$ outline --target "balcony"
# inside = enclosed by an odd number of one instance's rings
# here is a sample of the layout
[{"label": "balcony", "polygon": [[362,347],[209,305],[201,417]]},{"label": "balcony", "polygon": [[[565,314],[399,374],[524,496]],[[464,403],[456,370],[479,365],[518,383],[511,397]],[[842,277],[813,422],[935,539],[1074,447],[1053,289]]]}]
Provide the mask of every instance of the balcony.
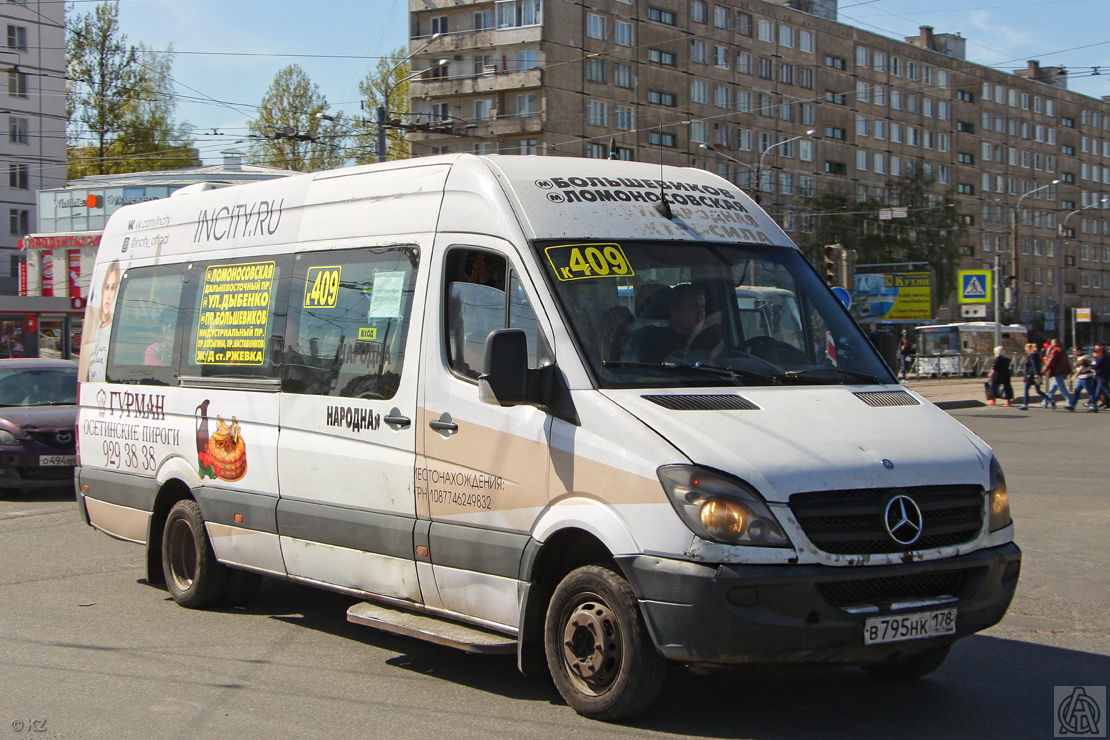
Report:
[{"label": "balcony", "polygon": [[[421,54],[434,55],[444,55],[450,53],[471,51],[476,49],[491,48],[507,45],[527,43],[539,43],[542,39],[542,25],[530,25],[497,29],[487,29],[478,31],[468,30],[451,32],[437,39]],[[431,35],[413,38],[410,42],[411,47],[418,48],[429,39]]]},{"label": "balcony", "polygon": [[540,87],[542,81],[540,69],[533,69],[517,71],[499,71],[495,69],[484,74],[436,79],[415,79],[410,84],[410,97],[415,98],[427,97],[433,99],[441,97],[474,94],[492,93],[507,90],[520,90]]}]

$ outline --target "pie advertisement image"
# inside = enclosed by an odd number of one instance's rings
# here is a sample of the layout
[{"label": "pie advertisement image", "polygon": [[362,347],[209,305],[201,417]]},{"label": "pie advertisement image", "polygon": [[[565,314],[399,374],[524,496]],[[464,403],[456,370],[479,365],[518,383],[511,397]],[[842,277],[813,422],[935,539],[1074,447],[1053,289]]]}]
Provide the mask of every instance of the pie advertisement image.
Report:
[{"label": "pie advertisement image", "polygon": [[210,431],[210,420],[208,416],[209,399],[196,406],[195,416],[196,428],[196,442],[198,457],[198,471],[200,476],[227,481],[237,481],[245,476],[247,469],[247,459],[245,445],[237,418],[232,415],[230,424],[217,414],[215,431]]}]

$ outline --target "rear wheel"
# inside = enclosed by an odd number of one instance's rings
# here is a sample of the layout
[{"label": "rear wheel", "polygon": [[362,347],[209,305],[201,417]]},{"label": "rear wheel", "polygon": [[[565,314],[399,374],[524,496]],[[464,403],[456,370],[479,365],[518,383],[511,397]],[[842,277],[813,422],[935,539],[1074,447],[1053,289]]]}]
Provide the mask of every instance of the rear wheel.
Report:
[{"label": "rear wheel", "polygon": [[904,658],[886,663],[860,666],[867,672],[873,676],[887,680],[909,680],[919,678],[931,673],[940,667],[948,656],[951,645],[945,646],[933,649]]},{"label": "rear wheel", "polygon": [[178,502],[171,508],[165,524],[162,546],[162,558],[166,584],[171,595],[178,604],[187,608],[203,608],[217,604],[226,593],[230,574],[229,569],[217,561],[206,533],[203,516],[197,503],[189,498]]},{"label": "rear wheel", "polygon": [[641,714],[654,702],[662,687],[667,663],[656,651],[648,634],[633,592],[627,581],[610,569],[599,566],[587,566],[571,571],[557,587],[549,603],[545,626],[545,648],[549,670],[560,693],[570,706],[583,716],[601,720],[617,720]]}]

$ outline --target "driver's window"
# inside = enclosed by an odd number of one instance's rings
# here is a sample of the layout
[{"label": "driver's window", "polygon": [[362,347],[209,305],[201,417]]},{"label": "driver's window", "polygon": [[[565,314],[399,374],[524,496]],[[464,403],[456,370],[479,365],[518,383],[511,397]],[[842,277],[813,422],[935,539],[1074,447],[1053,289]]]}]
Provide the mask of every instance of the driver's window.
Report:
[{"label": "driver's window", "polygon": [[521,328],[526,334],[530,367],[538,367],[550,359],[548,346],[516,273],[501,254],[477,249],[457,248],[448,253],[445,266],[446,352],[449,366],[454,372],[471,379],[477,379],[483,370],[486,338],[494,330],[504,328]]}]

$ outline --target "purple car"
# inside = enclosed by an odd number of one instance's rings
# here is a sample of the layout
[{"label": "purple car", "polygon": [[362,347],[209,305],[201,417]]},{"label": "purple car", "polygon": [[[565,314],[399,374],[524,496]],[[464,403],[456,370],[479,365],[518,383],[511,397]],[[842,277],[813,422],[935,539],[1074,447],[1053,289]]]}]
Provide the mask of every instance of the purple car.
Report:
[{"label": "purple car", "polygon": [[66,360],[40,359],[0,359],[0,496],[12,491],[71,486],[76,462],[77,363]]}]

